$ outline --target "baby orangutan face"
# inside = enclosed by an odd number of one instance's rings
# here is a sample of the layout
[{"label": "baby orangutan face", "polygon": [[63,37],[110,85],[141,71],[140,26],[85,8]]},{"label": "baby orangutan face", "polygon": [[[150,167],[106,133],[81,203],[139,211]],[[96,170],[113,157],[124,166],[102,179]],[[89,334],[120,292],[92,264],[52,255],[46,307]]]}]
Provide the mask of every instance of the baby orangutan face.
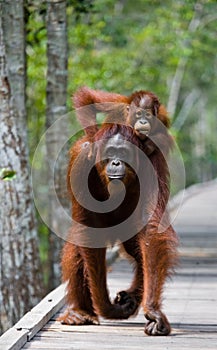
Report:
[{"label": "baby orangutan face", "polygon": [[155,117],[152,112],[153,111],[149,108],[144,108],[138,107],[132,102],[128,108],[128,114],[127,123],[128,123],[134,128],[135,132],[137,135],[141,140],[145,140],[148,135],[150,134],[153,122]]}]

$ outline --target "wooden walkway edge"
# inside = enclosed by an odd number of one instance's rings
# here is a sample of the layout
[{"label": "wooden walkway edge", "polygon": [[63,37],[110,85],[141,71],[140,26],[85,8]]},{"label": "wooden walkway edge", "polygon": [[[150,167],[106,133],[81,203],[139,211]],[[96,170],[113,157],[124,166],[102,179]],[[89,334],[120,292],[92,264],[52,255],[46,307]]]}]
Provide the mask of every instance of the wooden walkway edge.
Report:
[{"label": "wooden walkway edge", "polygon": [[[33,308],[27,313],[12,327],[5,332],[0,338],[0,350],[18,350],[22,348],[26,343],[30,341],[39,330],[41,330],[46,323],[64,306],[65,302],[65,290],[66,284],[62,284],[47,295]],[[119,251],[116,246],[112,249],[108,250],[106,259],[107,261],[107,265],[109,266],[119,257]]]},{"label": "wooden walkway edge", "polygon": [[55,289],[51,292],[38,304],[27,313],[11,328],[4,333],[0,338],[0,350],[18,350],[22,348],[27,342],[31,340],[34,336],[51,318],[65,303],[65,284],[62,284]]}]

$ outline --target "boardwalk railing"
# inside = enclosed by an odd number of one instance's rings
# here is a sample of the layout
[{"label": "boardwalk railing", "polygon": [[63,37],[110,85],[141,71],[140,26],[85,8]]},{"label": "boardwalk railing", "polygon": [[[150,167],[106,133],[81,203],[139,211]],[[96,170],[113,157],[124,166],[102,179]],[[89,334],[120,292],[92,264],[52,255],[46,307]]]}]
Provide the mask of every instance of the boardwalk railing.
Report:
[{"label": "boardwalk railing", "polygon": [[0,350],[18,350],[34,337],[34,336],[51,318],[64,305],[65,301],[65,284],[62,284],[50,293],[38,304],[27,313],[11,328],[4,333],[0,338]]}]

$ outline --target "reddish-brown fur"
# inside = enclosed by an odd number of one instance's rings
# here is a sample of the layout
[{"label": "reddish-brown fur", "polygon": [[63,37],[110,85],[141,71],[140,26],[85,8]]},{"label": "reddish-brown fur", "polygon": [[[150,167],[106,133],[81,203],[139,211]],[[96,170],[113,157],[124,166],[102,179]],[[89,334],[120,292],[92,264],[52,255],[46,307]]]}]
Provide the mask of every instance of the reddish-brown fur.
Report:
[{"label": "reddish-brown fur", "polygon": [[[87,134],[72,147],[68,175],[69,190],[71,194],[73,210],[73,219],[87,226],[81,234],[77,226],[72,227],[71,237],[88,236],[88,226],[99,228],[111,226],[111,243],[120,237],[112,237],[112,225],[116,225],[127,217],[136,208],[138,216],[142,221],[142,212],[149,210],[152,214],[147,224],[135,235],[123,243],[124,250],[135,260],[135,275],[129,290],[118,293],[113,305],[108,296],[106,280],[106,265],[105,258],[106,248],[90,248],[70,243],[65,244],[62,256],[62,265],[63,281],[68,281],[67,294],[68,309],[60,319],[65,324],[78,324],[97,323],[99,315],[112,319],[124,319],[135,313],[141,303],[148,321],[145,327],[145,332],[149,335],[166,335],[170,333],[170,326],[168,320],[161,310],[163,285],[166,279],[172,272],[177,258],[176,248],[177,244],[177,236],[169,223],[164,232],[158,232],[158,227],[164,213],[169,194],[168,179],[168,171],[166,161],[161,152],[157,150],[148,155],[151,162],[139,159],[139,172],[145,183],[139,184],[144,187],[147,198],[143,197],[141,207],[137,208],[137,204],[140,193],[138,182],[132,175],[127,166],[127,172],[130,184],[126,183],[126,196],[120,207],[112,212],[103,214],[91,212],[81,206],[72,192],[70,179],[73,173],[75,180],[87,171],[88,163],[89,145],[98,141],[100,143],[118,133],[124,136],[129,142],[138,147],[144,152],[144,145],[133,132],[132,128],[124,125],[112,125],[106,124],[95,134]],[[89,175],[89,185],[96,199],[102,201],[108,199],[108,194],[103,173],[103,164],[100,162]],[[151,163],[156,172],[160,192],[156,193],[156,189],[151,183],[146,182]],[[157,206],[152,208],[149,195],[157,198]],[[96,157],[100,154],[100,146],[99,144],[94,151]],[[118,95],[113,94],[114,99],[119,99]],[[102,99],[107,98],[106,92]],[[79,161],[75,160],[79,154]],[[87,142],[87,147],[82,146]],[[100,103],[102,97],[100,92]]]},{"label": "reddish-brown fur", "polygon": [[170,122],[167,111],[156,95],[149,91],[145,91],[143,90],[135,92],[128,96],[97,90],[93,90],[83,85],[73,96],[73,102],[76,109],[76,114],[81,126],[85,129],[85,133],[92,137],[97,132],[98,128],[96,118],[97,112],[106,112],[106,117],[105,122],[108,122],[128,124],[134,127],[134,123],[132,121],[127,108],[133,104],[138,107],[144,108],[148,107],[152,109],[156,117],[159,122],[155,122],[152,128],[150,137],[143,141],[144,149],[145,153],[148,155],[153,152],[156,148],[160,149],[166,156],[173,145],[173,141],[167,130],[170,126]]},{"label": "reddish-brown fur", "polygon": [[[91,105],[91,109],[92,113],[88,117],[90,123],[90,118],[96,125],[96,112],[104,112],[109,111],[112,107],[112,105],[118,107],[118,105],[125,104],[129,105],[133,102],[138,106],[143,96],[148,96],[152,99],[153,103],[158,105],[158,112],[157,116],[160,121],[168,128],[170,124],[168,116],[165,107],[159,102],[158,97],[151,92],[142,90],[134,93],[129,96],[122,95],[114,93],[105,92],[105,91],[91,89],[83,85],[73,96],[73,101],[75,109],[79,109],[85,106]],[[78,114],[78,118],[81,123],[82,127],[86,127],[85,123],[85,119],[84,119]],[[122,117],[125,121],[126,115]]]}]

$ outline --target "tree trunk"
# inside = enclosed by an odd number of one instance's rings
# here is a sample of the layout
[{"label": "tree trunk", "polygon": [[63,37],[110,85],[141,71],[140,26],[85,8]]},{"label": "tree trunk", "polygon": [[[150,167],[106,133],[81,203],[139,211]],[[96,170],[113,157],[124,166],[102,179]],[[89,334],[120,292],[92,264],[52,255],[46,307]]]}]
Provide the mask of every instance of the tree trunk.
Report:
[{"label": "tree trunk", "polygon": [[[47,102],[46,123],[47,129],[58,119],[66,113],[67,85],[67,36],[66,13],[66,1],[49,0],[47,3],[47,36],[48,40],[47,47],[48,66],[47,77]],[[61,151],[62,145],[67,136],[67,131],[68,125],[67,116],[58,122],[58,126],[47,131],[46,135],[46,139],[48,162],[49,193],[54,193],[52,189],[54,185],[56,194],[62,206],[68,208],[68,201],[66,187],[66,170],[67,166],[66,157],[66,152],[62,151],[60,157],[56,160],[56,155],[57,151]],[[58,285],[60,281],[60,251],[62,244],[62,240],[53,233],[60,234],[62,229],[61,221],[58,214],[58,209],[55,198],[50,194],[49,203],[50,201],[49,216],[49,226],[51,229],[49,237],[49,259],[50,265],[49,290]]]},{"label": "tree trunk", "polygon": [[[15,3],[10,1],[0,2],[0,121],[1,125],[0,132],[0,200],[1,204],[0,213],[0,331],[4,331],[15,323],[26,312],[37,303],[43,292],[40,265],[38,243],[30,184],[26,138],[22,136],[27,134],[24,127],[25,113],[25,54],[23,41],[25,40],[24,27],[23,0],[19,0]],[[18,44],[13,51],[10,45],[11,41]],[[6,19],[10,13],[10,22],[6,24]],[[21,126],[24,130],[20,134]],[[7,47],[4,46],[7,39]]]},{"label": "tree trunk", "polygon": [[3,20],[2,26],[3,25],[5,48],[7,56],[8,76],[10,81],[14,83],[10,87],[14,102],[14,106],[16,106],[16,111],[18,119],[18,123],[19,131],[25,137],[24,141],[25,143],[27,138],[26,119],[26,97],[25,93],[26,79],[26,74],[25,49],[25,39],[24,14],[24,1],[20,0],[13,2],[9,0],[5,0],[2,6],[3,14],[2,18]]}]

